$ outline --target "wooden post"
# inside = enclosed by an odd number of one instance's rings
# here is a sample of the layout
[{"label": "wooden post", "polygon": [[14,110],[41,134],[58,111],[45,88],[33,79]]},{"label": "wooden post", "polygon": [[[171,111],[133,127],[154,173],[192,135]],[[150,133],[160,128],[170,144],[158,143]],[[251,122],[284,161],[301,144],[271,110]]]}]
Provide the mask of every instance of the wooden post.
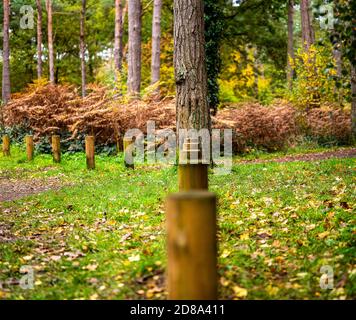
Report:
[{"label": "wooden post", "polygon": [[[201,148],[197,139],[187,139],[183,146],[183,151],[181,154],[185,159],[187,163],[182,165],[180,162],[178,169],[178,173],[179,191],[202,190],[208,190],[208,169],[209,165],[203,163],[202,158],[202,153]],[[195,156],[199,163],[192,163],[191,159]]]},{"label": "wooden post", "polygon": [[168,287],[169,299],[174,300],[217,300],[217,285],[218,281],[217,268],[216,213],[216,198],[215,194],[205,191],[191,191],[174,194],[169,196],[166,204],[167,216],[168,258]]},{"label": "wooden post", "polygon": [[4,135],[3,138],[3,145],[2,147],[3,151],[3,155],[6,156],[10,156],[10,137],[8,135]]},{"label": "wooden post", "polygon": [[86,156],[87,169],[92,170],[90,169],[95,169],[95,140],[94,136],[86,136],[85,142]]},{"label": "wooden post", "polygon": [[34,157],[34,149],[33,136],[27,136],[25,137],[26,149],[27,159],[28,161],[32,161]]},{"label": "wooden post", "polygon": [[123,141],[124,155],[124,163],[126,168],[134,169],[133,149],[134,146],[133,139],[132,137],[124,137]]},{"label": "wooden post", "polygon": [[52,138],[52,144],[53,160],[55,163],[59,163],[61,162],[61,158],[60,141],[60,136],[56,135],[53,135]]}]

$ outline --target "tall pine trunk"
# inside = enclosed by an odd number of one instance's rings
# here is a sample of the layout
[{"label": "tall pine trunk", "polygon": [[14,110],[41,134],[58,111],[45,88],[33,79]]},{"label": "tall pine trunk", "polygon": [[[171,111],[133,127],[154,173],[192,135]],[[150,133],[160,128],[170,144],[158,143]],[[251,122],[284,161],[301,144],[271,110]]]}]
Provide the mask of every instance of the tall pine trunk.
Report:
[{"label": "tall pine trunk", "polygon": [[290,59],[294,59],[294,0],[289,0],[288,3],[288,43],[287,70],[287,78],[288,86],[291,90],[294,75],[294,71],[291,65],[290,60]]},{"label": "tall pine trunk", "polygon": [[81,66],[81,75],[82,93],[82,97],[86,97],[86,73],[85,52],[86,48],[85,41],[85,27],[86,7],[86,0],[82,0],[82,5],[80,19],[80,46]]},{"label": "tall pine trunk", "polygon": [[352,132],[352,136],[355,142],[356,140],[356,68],[352,61],[351,66],[351,92],[352,96],[351,109],[351,114]]},{"label": "tall pine trunk", "polygon": [[50,81],[53,85],[55,83],[54,64],[54,60],[53,39],[53,32],[52,11],[52,0],[46,0],[47,18],[48,38],[48,50],[49,58],[48,56],[49,62],[49,71]]},{"label": "tall pine trunk", "polygon": [[309,5],[309,0],[301,0],[300,4],[301,12],[302,35],[302,39],[304,48],[308,50],[315,40],[314,37],[314,31],[312,26],[312,22],[310,10]]},{"label": "tall pine trunk", "polygon": [[[121,72],[122,68],[123,56],[123,29],[125,12],[123,4],[124,0],[115,0],[115,29],[114,50],[114,60],[116,72]],[[126,10],[126,5],[125,8]]]},{"label": "tall pine trunk", "polygon": [[175,70],[176,92],[177,130],[182,129],[210,129],[210,115],[207,98],[207,77],[205,57],[204,17],[204,8],[202,0],[174,0],[174,64]]},{"label": "tall pine trunk", "polygon": [[42,7],[41,0],[36,0],[37,10],[37,18],[38,16],[37,23],[37,76],[39,80],[42,76]]},{"label": "tall pine trunk", "polygon": [[139,98],[141,86],[141,37],[142,17],[141,15],[142,9],[140,0],[129,0],[128,7],[129,40],[128,71],[128,95],[132,98]]},{"label": "tall pine trunk", "polygon": [[[161,50],[160,52],[161,32],[161,20],[162,4],[162,0],[154,0],[153,22],[152,23],[152,48],[151,71],[151,85],[157,84],[160,80],[160,56]],[[159,88],[157,87],[156,93],[159,94]]]},{"label": "tall pine trunk", "polygon": [[10,75],[10,57],[9,38],[10,16],[10,0],[3,0],[3,58],[2,81],[2,100],[5,105],[10,99],[11,92]]}]

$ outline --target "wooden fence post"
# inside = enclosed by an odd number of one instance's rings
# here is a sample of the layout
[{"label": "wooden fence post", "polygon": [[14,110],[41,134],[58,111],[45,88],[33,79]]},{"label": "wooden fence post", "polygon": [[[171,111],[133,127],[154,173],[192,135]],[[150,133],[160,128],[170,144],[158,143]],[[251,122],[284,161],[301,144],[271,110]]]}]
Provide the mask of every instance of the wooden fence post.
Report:
[{"label": "wooden fence post", "polygon": [[133,149],[134,146],[133,139],[132,137],[124,137],[123,141],[124,155],[124,163],[126,168],[134,169]]},{"label": "wooden fence post", "polygon": [[2,147],[3,151],[3,155],[6,156],[10,156],[10,137],[8,135],[4,135],[3,138],[3,145]]},{"label": "wooden fence post", "polygon": [[95,169],[95,140],[94,136],[86,136],[85,141],[86,157],[87,169]]},{"label": "wooden fence post", "polygon": [[59,163],[61,162],[61,158],[60,141],[60,136],[58,135],[53,135],[52,138],[52,144],[53,160],[55,163]]},{"label": "wooden fence post", "polygon": [[[181,158],[178,168],[178,173],[179,191],[202,190],[208,190],[208,169],[209,165],[203,163],[202,158],[202,151],[198,139],[187,139],[183,146],[183,151],[180,156],[184,156],[186,163],[181,163]],[[191,159],[194,155],[198,162],[199,163],[192,163]]]},{"label": "wooden fence post", "polygon": [[28,135],[28,136],[25,137],[26,149],[27,159],[28,161],[32,161],[34,157],[34,149],[33,136]]},{"label": "wooden fence post", "polygon": [[218,281],[217,270],[217,250],[216,227],[216,198],[215,194],[205,191],[192,191],[174,194],[168,197],[166,204],[167,216],[168,260],[168,287],[169,299],[176,300],[217,300],[217,285]]}]

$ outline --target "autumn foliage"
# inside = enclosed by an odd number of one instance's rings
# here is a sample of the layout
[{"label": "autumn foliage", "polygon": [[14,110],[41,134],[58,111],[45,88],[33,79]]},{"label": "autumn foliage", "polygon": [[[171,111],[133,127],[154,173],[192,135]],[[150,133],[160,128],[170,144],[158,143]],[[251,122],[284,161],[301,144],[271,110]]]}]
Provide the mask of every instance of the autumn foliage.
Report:
[{"label": "autumn foliage", "polygon": [[[88,96],[82,100],[74,87],[68,86],[63,86],[43,85],[45,86],[30,86],[26,92],[15,95],[10,103],[5,107],[4,112],[5,125],[9,127],[20,125],[34,134],[35,140],[53,134],[69,133],[70,139],[74,140],[81,134],[95,134],[97,143],[104,144],[118,143],[128,129],[137,128],[146,133],[147,120],[155,121],[156,129],[175,128],[175,103],[173,99],[166,99],[158,102],[150,100],[130,102],[125,101],[120,97],[111,95],[105,88],[92,85],[88,87]],[[221,109],[213,120],[213,127],[223,129],[229,128],[233,129],[233,147],[235,152],[242,152],[251,147],[255,147],[270,150],[277,150],[294,143],[303,136],[308,136],[323,141],[347,142],[351,135],[351,126],[349,112],[338,109],[327,108],[313,109],[307,112],[296,109],[290,104],[284,101],[277,101],[268,107],[255,103],[243,103]]]}]

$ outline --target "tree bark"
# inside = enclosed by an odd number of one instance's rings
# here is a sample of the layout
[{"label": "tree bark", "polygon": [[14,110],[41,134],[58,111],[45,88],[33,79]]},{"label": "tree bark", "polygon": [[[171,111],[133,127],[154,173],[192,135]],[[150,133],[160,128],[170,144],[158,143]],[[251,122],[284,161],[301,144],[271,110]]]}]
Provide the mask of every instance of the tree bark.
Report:
[{"label": "tree bark", "polygon": [[42,76],[42,7],[41,0],[36,0],[37,10],[37,17],[38,15],[37,24],[37,76],[39,80]]},{"label": "tree bark", "polygon": [[[160,56],[161,50],[160,52],[161,32],[161,20],[162,4],[162,0],[154,0],[153,22],[152,25],[152,49],[151,72],[151,84],[153,85],[160,81]],[[159,87],[157,87],[156,93],[159,94]]]},{"label": "tree bark", "polygon": [[310,46],[315,42],[314,35],[314,31],[312,26],[312,22],[311,15],[309,7],[309,0],[301,0],[300,4],[301,10],[301,14],[302,34],[302,39],[303,45],[305,49],[309,50]]},{"label": "tree bark", "polygon": [[48,32],[48,41],[49,61],[49,71],[50,81],[53,85],[55,83],[54,66],[54,60],[53,39],[53,33],[52,12],[52,0],[46,0],[46,6],[48,18],[47,24]]},{"label": "tree bark", "polygon": [[2,100],[5,105],[10,99],[11,92],[10,75],[10,55],[9,38],[10,16],[10,0],[3,0],[3,58],[2,81]]},{"label": "tree bark", "polygon": [[81,66],[81,73],[82,93],[82,97],[86,97],[86,73],[85,52],[86,48],[85,41],[85,27],[86,7],[86,0],[82,0],[82,5],[80,19],[80,46]]},{"label": "tree bark", "polygon": [[203,0],[174,0],[174,58],[176,89],[177,130],[182,129],[210,129],[210,115],[207,98],[207,76],[205,60],[204,12]]},{"label": "tree bark", "polygon": [[129,40],[128,75],[128,94],[132,99],[139,98],[141,86],[141,36],[142,18],[141,14],[142,10],[141,1],[139,0],[130,0],[128,4]]},{"label": "tree bark", "polygon": [[127,1],[126,3],[125,10],[123,4],[124,0],[115,0],[115,29],[114,50],[114,59],[116,72],[121,72],[122,67],[123,55],[123,31],[124,17],[126,13],[127,7]]},{"label": "tree bark", "polygon": [[289,0],[288,3],[288,46],[287,67],[287,78],[288,86],[291,90],[292,88],[292,84],[294,75],[294,71],[292,67],[291,66],[290,59],[294,59],[294,0]]},{"label": "tree bark", "polygon": [[352,62],[351,65],[351,88],[352,100],[351,105],[352,103],[351,110],[351,114],[352,132],[352,136],[355,142],[356,140],[356,68],[354,64]]}]

